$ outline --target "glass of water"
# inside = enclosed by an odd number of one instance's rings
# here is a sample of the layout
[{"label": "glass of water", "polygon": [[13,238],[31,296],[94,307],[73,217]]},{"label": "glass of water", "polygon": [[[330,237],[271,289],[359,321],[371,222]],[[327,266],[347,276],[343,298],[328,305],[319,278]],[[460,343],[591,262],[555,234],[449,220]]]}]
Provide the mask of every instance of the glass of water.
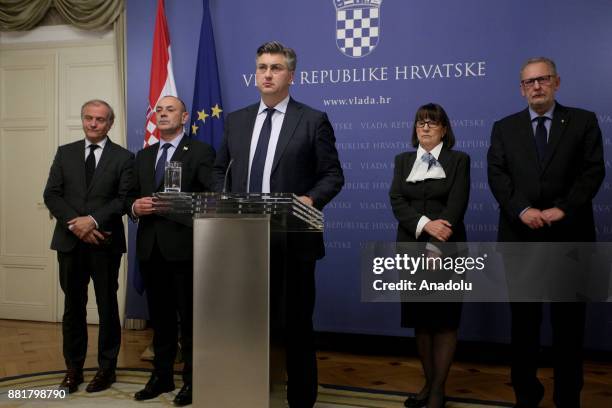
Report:
[{"label": "glass of water", "polygon": [[181,183],[182,163],[178,161],[170,161],[166,163],[165,171],[164,184],[164,192],[181,192]]}]

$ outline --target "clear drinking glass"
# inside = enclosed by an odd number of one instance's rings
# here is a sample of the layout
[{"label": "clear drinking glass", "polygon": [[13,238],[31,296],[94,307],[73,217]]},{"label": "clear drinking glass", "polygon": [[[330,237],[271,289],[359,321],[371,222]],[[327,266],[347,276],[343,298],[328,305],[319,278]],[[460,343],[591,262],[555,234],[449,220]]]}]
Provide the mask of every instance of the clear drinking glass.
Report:
[{"label": "clear drinking glass", "polygon": [[164,184],[164,192],[181,192],[181,183],[182,163],[177,161],[170,161],[166,163],[165,171]]}]

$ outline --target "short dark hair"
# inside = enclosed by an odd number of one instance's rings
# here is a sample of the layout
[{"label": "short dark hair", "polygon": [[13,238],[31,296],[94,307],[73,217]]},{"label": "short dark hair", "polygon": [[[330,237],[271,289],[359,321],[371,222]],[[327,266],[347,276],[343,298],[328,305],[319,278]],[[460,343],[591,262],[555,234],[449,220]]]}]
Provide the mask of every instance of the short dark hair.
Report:
[{"label": "short dark hair", "polygon": [[108,115],[107,119],[110,124],[114,123],[115,115],[113,110],[111,106],[106,101],[99,99],[93,99],[84,103],[81,108],[81,119],[83,118],[84,112],[86,107],[91,105],[96,106],[105,106],[108,110]]},{"label": "short dark hair", "polygon": [[297,62],[296,52],[291,48],[286,47],[281,43],[277,41],[271,41],[263,44],[258,48],[256,54],[256,58],[260,57],[263,54],[282,54],[285,58],[286,63],[289,71],[295,71]]},{"label": "short dark hair", "polygon": [[418,147],[419,143],[416,131],[416,125],[417,121],[425,120],[427,119],[439,122],[442,126],[446,128],[446,132],[442,140],[445,147],[451,149],[455,144],[455,137],[447,114],[440,104],[428,103],[418,108],[414,119],[412,135],[412,144],[414,148]]}]

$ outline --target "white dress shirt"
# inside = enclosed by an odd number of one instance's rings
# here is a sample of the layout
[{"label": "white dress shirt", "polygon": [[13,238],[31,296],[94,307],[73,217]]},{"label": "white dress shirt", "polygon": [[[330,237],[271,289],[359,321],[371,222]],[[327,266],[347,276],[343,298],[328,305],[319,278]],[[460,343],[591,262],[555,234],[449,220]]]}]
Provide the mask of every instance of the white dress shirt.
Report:
[{"label": "white dress shirt", "polygon": [[[95,164],[97,168],[97,166],[101,157],[102,153],[108,139],[106,136],[103,140],[98,143],[94,143],[99,146],[99,148],[94,150]],[[85,160],[86,160],[89,154],[90,150],[89,151],[89,146],[93,144],[86,137],[85,140]]]},{"label": "white dress shirt", "polygon": [[[424,161],[423,156],[428,152],[419,145],[417,150],[416,157],[413,167],[406,181],[414,183],[428,179],[444,179],[446,176],[442,166],[429,166],[428,162]],[[441,142],[434,148],[433,148],[430,153],[437,161],[444,144]]]},{"label": "white dress shirt", "polygon": [[[95,166],[97,167],[101,157],[104,148],[109,137],[105,137],[103,140],[95,144],[100,147],[94,150]],[[89,146],[95,143],[90,142],[86,137],[85,139],[85,160],[86,160],[90,152]],[[95,222],[95,228],[98,229],[99,225],[97,221],[92,215],[87,215]]]},{"label": "white dress shirt", "polygon": [[[271,133],[267,151],[263,174],[262,193],[270,193],[270,179],[274,157],[282,126],[290,97],[288,96],[272,108],[276,109],[272,116],[271,120],[272,124]],[[250,147],[249,158],[249,176],[247,182],[247,188],[250,183],[250,176],[251,168],[260,133],[267,115],[265,109],[269,108],[261,100],[253,130]]]}]

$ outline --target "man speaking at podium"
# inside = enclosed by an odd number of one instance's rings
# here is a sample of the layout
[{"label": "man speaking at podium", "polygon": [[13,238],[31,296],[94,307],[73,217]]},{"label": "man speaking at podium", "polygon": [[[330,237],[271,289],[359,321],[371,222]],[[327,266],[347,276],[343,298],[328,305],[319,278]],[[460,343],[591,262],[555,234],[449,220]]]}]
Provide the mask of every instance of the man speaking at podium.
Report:
[{"label": "man speaking at podium", "polygon": [[[296,66],[296,53],[275,40],[261,45],[256,52],[256,81],[261,97],[259,102],[229,114],[225,122],[224,135],[214,168],[215,185],[218,192],[226,188],[232,192],[280,192],[296,194],[302,202],[321,210],[342,188],[344,179],[336,148],[333,129],[325,113],[313,109],[292,99],[289,95],[289,88],[293,80]],[[288,233],[284,254],[286,265],[290,265],[286,273],[286,307],[285,336],[288,382],[288,401],[291,408],[312,407],[316,401],[317,389],[317,372],[312,320],[315,298],[315,282],[314,273],[316,260],[325,256],[322,233]]]}]

